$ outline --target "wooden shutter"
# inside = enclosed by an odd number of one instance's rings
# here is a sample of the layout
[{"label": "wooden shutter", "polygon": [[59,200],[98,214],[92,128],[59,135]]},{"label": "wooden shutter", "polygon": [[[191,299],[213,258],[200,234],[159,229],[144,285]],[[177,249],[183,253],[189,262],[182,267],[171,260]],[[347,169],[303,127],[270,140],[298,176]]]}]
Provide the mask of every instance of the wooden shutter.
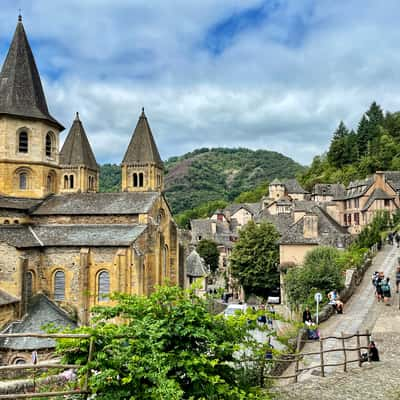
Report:
[{"label": "wooden shutter", "polygon": [[63,271],[57,271],[54,276],[54,299],[57,301],[61,301],[65,300],[65,275]]},{"label": "wooden shutter", "polygon": [[104,301],[108,301],[109,299],[110,285],[110,277],[108,272],[106,271],[102,271],[98,276],[98,300],[99,302]]}]

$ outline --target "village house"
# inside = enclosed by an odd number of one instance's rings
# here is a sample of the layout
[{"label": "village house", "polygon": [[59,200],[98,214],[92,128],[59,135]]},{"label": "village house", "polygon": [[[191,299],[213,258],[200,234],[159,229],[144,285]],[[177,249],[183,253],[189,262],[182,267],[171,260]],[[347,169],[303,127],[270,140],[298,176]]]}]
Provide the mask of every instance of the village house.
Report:
[{"label": "village house", "polygon": [[[49,112],[39,73],[20,17],[0,75],[0,328],[17,319],[22,320],[18,332],[26,326],[33,328],[27,319],[43,307],[53,310],[58,307],[60,313],[70,319],[68,323],[88,324],[90,317],[90,308],[97,304],[108,304],[112,292],[146,295],[157,285],[165,282],[180,283],[184,282],[184,264],[179,252],[178,230],[164,195],[164,168],[147,118],[143,109],[121,164],[122,181],[120,193],[99,193],[99,168],[81,119],[77,113],[60,151],[60,133],[65,128]],[[32,302],[39,294],[43,298],[32,307]],[[9,342],[6,361],[11,361]]]}]

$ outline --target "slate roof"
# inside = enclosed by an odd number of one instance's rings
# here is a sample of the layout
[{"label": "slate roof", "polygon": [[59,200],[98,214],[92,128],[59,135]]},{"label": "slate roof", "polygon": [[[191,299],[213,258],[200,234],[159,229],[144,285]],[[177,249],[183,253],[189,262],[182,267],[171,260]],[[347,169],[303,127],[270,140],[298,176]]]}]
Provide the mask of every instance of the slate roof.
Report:
[{"label": "slate roof", "polygon": [[156,200],[161,195],[157,192],[122,192],[120,193],[80,193],[57,195],[52,196],[45,200],[31,215],[126,215],[146,213],[150,210]]},{"label": "slate roof", "polygon": [[334,200],[343,200],[355,198],[363,196],[368,190],[374,182],[374,178],[371,176],[361,180],[352,181],[347,187],[344,194],[339,194],[336,198],[335,196]]},{"label": "slate roof", "polygon": [[197,252],[196,250],[193,250],[189,255],[186,260],[186,274],[187,276],[198,277],[203,277],[207,275],[208,275],[208,270],[206,266],[204,261]]},{"label": "slate roof", "polygon": [[100,247],[107,247],[128,246],[137,239],[138,236],[144,232],[146,225],[139,224],[133,225],[111,224],[43,224],[34,226],[20,225],[0,225],[0,242],[4,242],[17,248],[64,246],[81,247],[85,246]]},{"label": "slate roof", "polygon": [[156,145],[154,139],[153,135],[146,116],[143,109],[126,152],[121,164],[154,163],[161,168],[163,168],[163,164]]},{"label": "slate roof", "polygon": [[269,214],[271,213],[266,209],[263,209],[259,214],[255,220],[255,222],[259,223],[264,221],[269,222],[273,224],[280,235],[283,235],[293,222],[293,214],[291,213]]},{"label": "slate roof", "polygon": [[2,290],[0,290],[0,306],[11,304],[19,302],[19,299],[18,299],[13,296]]},{"label": "slate roof", "polygon": [[384,171],[384,174],[385,178],[388,182],[393,188],[395,190],[398,192],[400,191],[400,171]]},{"label": "slate roof", "polygon": [[229,212],[231,216],[241,209],[243,208],[245,209],[252,214],[256,215],[260,210],[261,205],[259,201],[258,203],[240,203],[228,205],[223,211],[223,213]]},{"label": "slate roof", "polygon": [[47,105],[38,70],[20,16],[9,50],[0,73],[0,114],[5,114],[25,118],[32,118],[47,121],[61,130],[65,129],[59,122],[50,115]]},{"label": "slate roof", "polygon": [[43,199],[37,199],[21,198],[4,196],[0,196],[0,209],[26,210],[27,211],[39,205],[43,202]]},{"label": "slate roof", "polygon": [[[197,244],[199,236],[201,236],[201,239],[207,239],[215,241],[218,245],[222,245],[230,249],[233,245],[233,239],[235,240],[238,236],[236,224],[230,224],[227,222],[218,221],[209,219],[195,219],[191,220],[192,242]],[[216,224],[216,233],[213,233],[212,224]]]},{"label": "slate roof", "polygon": [[27,225],[0,225],[0,242],[5,243],[11,246],[18,248],[24,248],[39,247],[40,245],[30,230]]},{"label": "slate roof", "polygon": [[318,238],[304,238],[304,217],[291,225],[282,236],[280,240],[280,244],[310,244],[331,246],[338,247],[345,247],[351,241],[351,236],[347,231],[347,230],[340,225],[326,212],[320,207],[317,205],[310,211],[318,217]]},{"label": "slate roof", "polygon": [[[43,327],[51,323],[55,326],[62,328],[76,328],[77,326],[69,317],[65,312],[58,307],[46,297],[40,294],[31,298],[28,307],[28,314],[20,321],[12,323],[8,327],[3,333],[46,333]],[[0,339],[0,348],[16,350],[35,350],[55,347],[55,341],[49,338],[43,339],[44,338],[23,337],[21,338],[4,338]]]},{"label": "slate roof", "polygon": [[344,195],[346,190],[344,186],[345,185],[339,184],[341,183],[331,184],[327,184],[321,183],[323,184],[315,184],[313,188],[312,193],[314,195],[321,195],[332,196],[335,198]]},{"label": "slate roof", "polygon": [[296,179],[288,179],[286,180],[285,180],[283,184],[284,184],[288,193],[306,194],[310,192],[307,192],[304,188],[303,189],[299,183]]},{"label": "slate roof", "polygon": [[85,166],[93,170],[99,170],[99,168],[85,131],[82,123],[79,118],[79,114],[76,112],[76,117],[67,136],[60,152],[60,165],[81,166]]},{"label": "slate roof", "polygon": [[364,211],[368,210],[375,200],[393,200],[394,198],[394,196],[392,196],[385,192],[381,189],[380,188],[376,188],[369,197],[367,201],[362,210],[363,211]]},{"label": "slate roof", "polygon": [[48,225],[36,225],[32,227],[33,231],[40,243],[47,247],[56,246],[77,246],[81,247],[86,246],[112,247],[117,246],[130,246],[137,238],[141,234],[145,231],[146,225],[139,224],[133,225],[109,224],[75,224],[71,225],[67,224],[50,224]]}]

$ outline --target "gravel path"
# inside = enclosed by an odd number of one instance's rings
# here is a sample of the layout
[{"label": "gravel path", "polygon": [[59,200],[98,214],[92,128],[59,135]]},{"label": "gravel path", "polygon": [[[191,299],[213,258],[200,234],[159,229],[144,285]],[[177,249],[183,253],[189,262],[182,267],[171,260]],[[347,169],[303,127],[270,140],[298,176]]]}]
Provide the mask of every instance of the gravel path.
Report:
[{"label": "gravel path", "polygon": [[[392,289],[392,306],[386,306],[377,302],[373,295],[373,288],[371,282],[372,272],[376,270],[383,271],[391,277],[392,284],[394,288],[394,274],[397,258],[400,254],[399,249],[387,245],[375,258],[372,265],[365,275],[363,281],[345,307],[345,315],[335,315],[321,325],[321,336],[340,335],[342,331],[346,333],[363,332],[367,329],[372,332],[372,339],[376,342],[382,361],[378,363],[364,363],[360,369],[357,363],[352,364],[347,373],[342,372],[342,367],[332,367],[326,368],[326,378],[319,377],[310,372],[306,372],[299,376],[299,384],[290,384],[281,380],[281,386],[275,389],[277,399],[287,400],[292,399],[300,400],[325,399],[350,400],[365,399],[400,399],[400,315],[398,295]],[[342,353],[335,352],[326,354],[327,363],[342,362],[343,358]],[[304,347],[303,352],[319,351],[319,343],[309,343]],[[314,358],[308,357],[305,366],[320,364],[319,355]],[[333,340],[327,342],[327,348],[339,347],[337,342]],[[351,358],[357,358],[356,352],[352,352]],[[365,338],[362,344],[366,344]]]}]

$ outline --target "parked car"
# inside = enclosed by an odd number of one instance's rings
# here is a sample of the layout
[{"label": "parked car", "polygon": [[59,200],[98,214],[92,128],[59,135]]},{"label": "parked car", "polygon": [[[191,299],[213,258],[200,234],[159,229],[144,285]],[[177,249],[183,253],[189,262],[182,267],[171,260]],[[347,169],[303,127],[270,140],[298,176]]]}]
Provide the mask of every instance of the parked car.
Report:
[{"label": "parked car", "polygon": [[246,312],[247,308],[247,304],[229,304],[227,308],[225,309],[223,313],[225,317],[233,316],[237,314],[238,313],[242,313]]}]

